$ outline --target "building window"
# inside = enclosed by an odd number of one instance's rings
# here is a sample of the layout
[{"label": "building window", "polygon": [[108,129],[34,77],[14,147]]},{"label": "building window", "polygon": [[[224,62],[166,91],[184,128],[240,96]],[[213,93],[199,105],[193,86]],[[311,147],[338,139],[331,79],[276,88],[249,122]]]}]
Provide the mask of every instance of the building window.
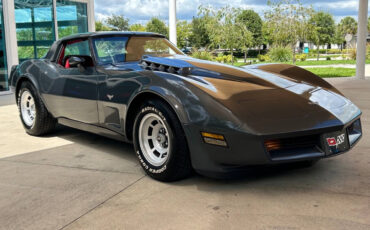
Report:
[{"label": "building window", "polygon": [[7,67],[7,60],[6,51],[5,38],[3,14],[3,2],[4,1],[0,0],[0,92],[3,91],[7,91],[8,89]]},{"label": "building window", "polygon": [[32,58],[42,58],[47,52],[52,44],[56,40],[55,31],[55,19],[57,22],[57,29],[59,38],[78,33],[88,32],[87,3],[70,0],[56,0],[56,18],[54,14],[54,9],[53,0],[14,0],[15,8],[15,15],[18,51],[18,57],[20,62]]},{"label": "building window", "polygon": [[87,8],[87,4],[85,3],[68,0],[57,0],[57,6],[56,10],[57,14],[58,30],[58,34],[59,38],[78,33],[88,32]]},{"label": "building window", "polygon": [[19,62],[31,58],[41,58],[45,55],[55,39],[54,19],[53,10],[53,0],[15,0],[15,15],[18,50]]}]

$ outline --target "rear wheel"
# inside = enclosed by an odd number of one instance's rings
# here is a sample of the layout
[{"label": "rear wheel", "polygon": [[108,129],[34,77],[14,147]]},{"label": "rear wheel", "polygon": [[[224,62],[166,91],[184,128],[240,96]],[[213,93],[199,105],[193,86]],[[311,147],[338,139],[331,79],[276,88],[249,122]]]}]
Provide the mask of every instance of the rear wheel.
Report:
[{"label": "rear wheel", "polygon": [[192,171],[187,143],[185,136],[180,123],[173,111],[163,102],[159,100],[153,100],[142,105],[136,117],[134,125],[134,141],[135,151],[142,167],[148,175],[155,179],[162,181],[173,181],[182,179],[190,175]]},{"label": "rear wheel", "polygon": [[28,134],[37,136],[41,135],[46,134],[53,130],[56,124],[56,120],[52,116],[47,110],[41,99],[39,98],[35,88],[30,82],[26,81],[22,83],[19,91],[18,100],[18,107],[21,120],[25,129]]}]

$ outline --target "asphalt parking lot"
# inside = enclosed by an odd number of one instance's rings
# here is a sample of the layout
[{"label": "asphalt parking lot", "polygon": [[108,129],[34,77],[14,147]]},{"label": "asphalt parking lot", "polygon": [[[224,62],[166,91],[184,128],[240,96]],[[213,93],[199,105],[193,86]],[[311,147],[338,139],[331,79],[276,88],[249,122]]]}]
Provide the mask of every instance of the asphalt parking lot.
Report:
[{"label": "asphalt parking lot", "polygon": [[281,230],[304,229],[370,229],[370,80],[330,79],[330,81],[363,110],[362,120],[364,135],[361,141],[352,151],[337,157],[323,160],[311,168],[263,168],[251,170],[245,177],[234,180],[215,180],[196,175],[186,180],[168,184],[155,181],[144,175],[136,159],[131,145],[115,141],[73,129],[61,127],[52,135],[40,138],[28,136],[24,131],[19,120],[16,106],[2,95],[0,98],[0,229],[169,229],[262,229]]}]

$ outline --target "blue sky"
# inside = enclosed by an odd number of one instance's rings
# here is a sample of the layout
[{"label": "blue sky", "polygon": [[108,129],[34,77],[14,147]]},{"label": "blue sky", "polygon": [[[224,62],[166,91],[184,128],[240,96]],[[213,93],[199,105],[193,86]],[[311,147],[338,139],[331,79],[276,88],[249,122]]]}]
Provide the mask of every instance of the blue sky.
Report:
[{"label": "blue sky", "polygon": [[[130,19],[130,23],[138,23],[136,22],[144,23],[152,17],[156,16],[164,20],[168,21],[168,0],[95,0],[95,14],[97,20],[101,20],[112,14],[121,14]],[[259,13],[262,17],[264,11],[268,9],[267,4],[267,0],[229,0],[231,1],[223,0],[177,0],[177,16],[179,20],[191,20],[191,18],[197,14],[197,9],[199,5],[210,5],[217,8],[228,4],[235,7],[241,7],[247,9],[252,9]],[[358,4],[358,0],[301,0],[304,5],[311,5],[317,10],[321,10],[332,13],[336,21],[339,22],[342,17],[349,16],[353,16],[357,21]]]}]

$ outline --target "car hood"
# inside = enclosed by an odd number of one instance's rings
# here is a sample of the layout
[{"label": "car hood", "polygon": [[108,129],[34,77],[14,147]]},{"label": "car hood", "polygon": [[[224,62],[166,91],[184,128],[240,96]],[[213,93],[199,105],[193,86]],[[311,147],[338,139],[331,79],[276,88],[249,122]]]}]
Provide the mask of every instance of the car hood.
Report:
[{"label": "car hood", "polygon": [[185,56],[175,56],[170,58],[148,57],[142,59],[146,62],[146,67],[155,68],[160,68],[164,71],[173,72],[200,89],[215,99],[240,120],[247,130],[260,134],[271,134],[293,132],[313,129],[317,129],[343,125],[361,114],[360,110],[348,99],[328,83],[315,75],[301,68],[290,65],[271,64],[263,65],[252,65],[244,68],[240,68],[192,58]]}]

